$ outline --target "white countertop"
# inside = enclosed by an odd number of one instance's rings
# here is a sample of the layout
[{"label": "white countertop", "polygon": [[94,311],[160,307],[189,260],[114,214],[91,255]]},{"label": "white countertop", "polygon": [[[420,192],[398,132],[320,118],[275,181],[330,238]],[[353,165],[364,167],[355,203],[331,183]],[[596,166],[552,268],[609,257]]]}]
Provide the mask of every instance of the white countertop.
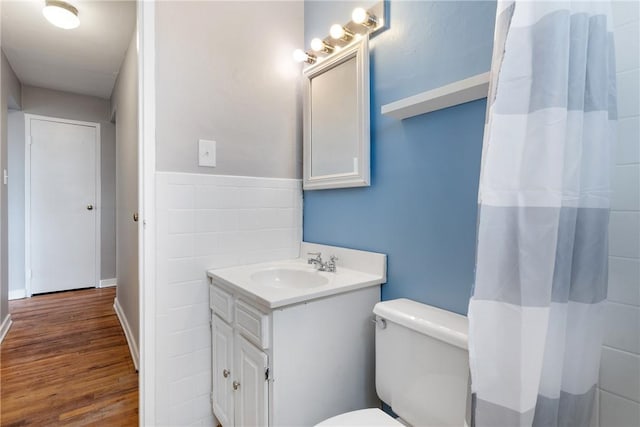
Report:
[{"label": "white countertop", "polygon": [[[337,272],[322,272],[318,271],[304,259],[294,259],[209,270],[206,274],[217,282],[237,291],[245,297],[266,307],[272,309],[359,289],[384,283],[387,279],[382,275],[366,273],[338,266]],[[329,283],[320,286],[312,287],[278,288],[257,283],[251,279],[251,275],[257,272],[277,268],[304,270],[325,277]]]}]

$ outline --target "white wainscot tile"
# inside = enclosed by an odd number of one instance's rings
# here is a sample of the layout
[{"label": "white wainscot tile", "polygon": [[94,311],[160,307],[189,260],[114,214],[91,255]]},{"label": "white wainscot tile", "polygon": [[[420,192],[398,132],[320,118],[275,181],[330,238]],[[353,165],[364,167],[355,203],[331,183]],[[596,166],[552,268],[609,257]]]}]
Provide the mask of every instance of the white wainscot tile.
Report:
[{"label": "white wainscot tile", "polygon": [[211,348],[211,331],[208,324],[206,325],[169,334],[170,347],[169,352],[169,356],[176,356],[191,353],[197,350]]},{"label": "white wainscot tile", "polygon": [[220,252],[219,233],[197,233],[195,236],[195,256],[201,256],[208,255]]},{"label": "white wainscot tile", "polygon": [[190,306],[199,305],[208,300],[209,297],[207,280],[205,278],[206,274],[206,270],[200,270],[201,274],[204,277],[200,280],[174,284],[169,286],[170,288],[170,294],[169,309]]},{"label": "white wainscot tile", "polygon": [[168,215],[168,231],[170,234],[179,233],[190,233],[194,231],[195,227],[195,218],[193,210],[169,210]]},{"label": "white wainscot tile", "polygon": [[610,301],[634,305],[640,305],[640,259],[626,258],[621,258],[609,257],[609,264],[608,298]]},{"label": "white wainscot tile", "polygon": [[238,211],[239,229],[244,230],[276,229],[279,228],[292,228],[296,226],[296,216],[297,210],[290,208],[273,208],[269,209],[244,209]]},{"label": "white wainscot tile", "polygon": [[640,116],[636,116],[618,120],[618,140],[616,146],[616,160],[617,164],[629,164],[640,163]]},{"label": "white wainscot tile", "polygon": [[609,230],[609,254],[612,256],[632,258],[640,258],[640,213],[636,212],[611,212]]},{"label": "white wainscot tile", "polygon": [[600,427],[632,427],[640,425],[640,404],[609,393],[603,390],[600,394]]},{"label": "white wainscot tile", "polygon": [[225,252],[216,254],[199,257],[198,256],[195,260],[198,266],[204,271],[211,269],[223,268],[235,266],[241,264],[241,252]]},{"label": "white wainscot tile", "polygon": [[289,248],[294,246],[294,229],[277,229],[275,230],[260,230],[251,232],[247,232],[245,237],[244,248],[249,251],[262,251]]},{"label": "white wainscot tile", "polygon": [[604,344],[609,347],[635,353],[640,353],[640,335],[638,331],[640,323],[640,309],[636,306],[625,305],[612,302],[608,302],[605,306],[605,329]]},{"label": "white wainscot tile", "polygon": [[194,411],[194,401],[191,399],[186,399],[182,396],[178,395],[172,390],[173,399],[172,400],[180,403],[171,406],[169,412],[169,422],[171,426],[186,426],[196,421]]},{"label": "white wainscot tile", "polygon": [[603,346],[600,370],[600,388],[607,391],[617,394],[637,402],[640,401],[640,357],[636,354],[631,353],[618,350]]},{"label": "white wainscot tile", "polygon": [[172,385],[175,395],[183,396],[187,399],[193,399],[204,394],[208,395],[211,390],[211,375],[197,375],[184,378],[174,382]]},{"label": "white wainscot tile", "polygon": [[637,116],[640,114],[640,69],[622,72],[617,74],[618,94],[618,115],[620,118]]},{"label": "white wainscot tile", "polygon": [[241,264],[250,264],[266,262],[283,260],[294,259],[298,257],[298,248],[287,248],[283,249],[271,250],[265,251],[261,251],[249,252],[242,254],[241,259]]},{"label": "white wainscot tile", "polygon": [[168,258],[175,258],[192,257],[194,253],[194,234],[171,234],[166,237],[167,239],[167,253]]},{"label": "white wainscot tile", "polygon": [[168,377],[170,384],[183,378],[189,376],[193,375],[210,374],[211,353],[211,349],[207,348],[180,356],[169,358],[171,367],[172,366],[173,370],[169,372]]},{"label": "white wainscot tile", "polygon": [[203,209],[238,208],[242,207],[242,200],[240,197],[238,189],[234,187],[202,186],[200,185],[196,187],[196,209]]},{"label": "white wainscot tile", "polygon": [[206,425],[210,426],[214,424],[211,423],[207,424],[200,424],[200,421],[205,420],[212,420],[211,409],[211,403],[209,393],[201,394],[201,395],[194,398],[194,416],[198,421],[193,425]]},{"label": "white wainscot tile", "polygon": [[198,269],[195,261],[191,258],[178,258],[174,259],[170,259],[166,261],[167,271],[167,284],[192,281],[202,279],[203,277],[203,272]]},{"label": "white wainscot tile", "polygon": [[209,327],[209,321],[210,317],[209,304],[208,300],[197,304],[177,308],[169,309],[166,317],[168,317],[168,322],[165,329],[168,333],[180,331],[200,326]]},{"label": "white wainscot tile", "polygon": [[249,232],[220,232],[219,235],[219,252],[233,252],[238,253],[248,249],[247,245]]},{"label": "white wainscot tile", "polygon": [[294,193],[297,193],[297,190],[285,189],[263,188],[258,189],[252,189],[249,196],[252,201],[251,207],[262,208],[290,208],[294,207]]},{"label": "white wainscot tile", "polygon": [[210,209],[206,210],[198,210],[195,212],[196,232],[234,231],[238,230],[238,211],[231,209]]},{"label": "white wainscot tile", "polygon": [[193,185],[168,185],[167,190],[167,205],[168,209],[193,209],[195,206],[195,189]]},{"label": "white wainscot tile", "polygon": [[632,21],[618,27],[614,31],[616,54],[616,68],[617,72],[623,72],[635,69],[640,67],[640,57],[638,53],[640,50],[640,21]]},{"label": "white wainscot tile", "polygon": [[619,165],[614,168],[611,185],[612,189],[611,206],[611,210],[636,211],[640,210],[640,164],[634,164],[632,165]]}]

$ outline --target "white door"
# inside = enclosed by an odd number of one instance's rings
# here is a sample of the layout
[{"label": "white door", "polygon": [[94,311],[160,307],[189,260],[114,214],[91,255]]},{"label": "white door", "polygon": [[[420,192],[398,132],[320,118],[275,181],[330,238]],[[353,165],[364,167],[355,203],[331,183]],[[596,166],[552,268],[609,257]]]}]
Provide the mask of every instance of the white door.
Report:
[{"label": "white door", "polygon": [[236,334],[236,340],[238,344],[237,359],[234,365],[236,373],[233,377],[237,379],[235,386],[235,426],[268,426],[268,383],[266,375],[268,365],[267,355],[241,336]]},{"label": "white door", "polygon": [[233,368],[231,364],[233,359],[233,329],[216,315],[212,314],[212,345],[213,349],[212,356],[212,406],[217,419],[221,425],[225,427],[234,425],[233,420],[233,401],[232,380]]},{"label": "white door", "polygon": [[42,119],[29,118],[30,142],[27,155],[30,188],[26,195],[29,205],[27,223],[28,228],[27,257],[31,294],[96,286],[98,263],[96,255],[97,227],[97,187],[96,179],[97,157],[97,127]]}]

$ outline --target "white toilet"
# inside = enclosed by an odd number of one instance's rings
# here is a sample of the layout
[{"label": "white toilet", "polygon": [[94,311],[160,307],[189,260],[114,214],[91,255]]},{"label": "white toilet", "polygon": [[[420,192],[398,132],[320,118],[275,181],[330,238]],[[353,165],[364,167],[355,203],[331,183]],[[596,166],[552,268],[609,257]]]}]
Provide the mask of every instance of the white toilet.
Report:
[{"label": "white toilet", "polygon": [[468,348],[468,321],[464,316],[406,299],[379,302],[374,308],[377,323],[375,337],[376,359],[376,387],[379,398],[391,407],[400,418],[396,419],[377,408],[364,409],[337,415],[316,425],[321,427],[352,426],[401,426],[406,425],[418,427],[452,426],[461,427],[467,425],[470,408]]}]

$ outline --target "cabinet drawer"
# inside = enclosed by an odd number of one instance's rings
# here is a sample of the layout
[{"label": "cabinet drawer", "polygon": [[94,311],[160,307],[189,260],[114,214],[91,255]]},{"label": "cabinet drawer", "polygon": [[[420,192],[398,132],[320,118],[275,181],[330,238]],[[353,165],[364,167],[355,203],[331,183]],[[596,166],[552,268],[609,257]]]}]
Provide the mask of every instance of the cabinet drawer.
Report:
[{"label": "cabinet drawer", "polygon": [[240,300],[236,301],[235,315],[238,331],[249,340],[262,349],[267,349],[269,346],[268,327],[269,317],[261,312]]},{"label": "cabinet drawer", "polygon": [[232,323],[233,317],[233,300],[231,294],[216,286],[212,285],[210,288],[210,308],[224,320],[229,323]]}]

